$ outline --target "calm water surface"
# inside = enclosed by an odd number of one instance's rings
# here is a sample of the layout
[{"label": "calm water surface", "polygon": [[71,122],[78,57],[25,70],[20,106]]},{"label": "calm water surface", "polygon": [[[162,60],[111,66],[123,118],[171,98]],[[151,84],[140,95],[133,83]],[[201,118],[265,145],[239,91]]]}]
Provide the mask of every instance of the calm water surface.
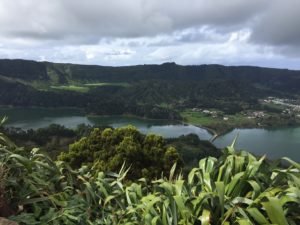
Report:
[{"label": "calm water surface", "polygon": [[[64,125],[65,127],[72,128],[76,128],[78,124],[101,125],[111,126],[115,128],[128,125],[129,124],[136,126],[142,133],[155,133],[167,137],[177,137],[181,135],[185,135],[190,133],[194,133],[204,140],[208,140],[213,136],[204,129],[191,125],[177,124],[171,121],[147,120],[130,117],[111,116],[105,117],[86,117],[83,112],[77,109],[54,109],[32,108],[0,108],[0,118],[5,115],[9,116],[9,120],[6,124],[6,126],[10,126],[19,127],[25,129],[35,129],[48,126],[53,123]],[[290,157],[292,159],[300,162],[300,127],[296,128],[284,128],[267,130],[265,129],[236,129],[216,139],[213,143],[218,147],[222,148],[230,144],[236,135],[239,135],[236,145],[236,149],[244,149],[258,155],[262,155],[266,154],[269,158],[275,159],[284,156]]]},{"label": "calm water surface", "polygon": [[258,155],[262,155],[266,154],[268,158],[275,159],[285,156],[289,157],[294,160],[300,162],[300,127],[295,128],[289,128],[267,129],[236,129],[231,132],[219,137],[213,142],[216,146],[221,147],[227,146],[231,144],[233,139],[238,135],[238,138],[236,144],[236,148],[241,149],[248,150]]}]

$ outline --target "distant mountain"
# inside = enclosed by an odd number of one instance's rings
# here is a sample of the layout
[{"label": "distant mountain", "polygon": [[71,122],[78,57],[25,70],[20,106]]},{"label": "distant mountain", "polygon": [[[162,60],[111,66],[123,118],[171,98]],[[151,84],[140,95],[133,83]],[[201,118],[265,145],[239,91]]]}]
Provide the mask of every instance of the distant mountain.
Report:
[{"label": "distant mountain", "polygon": [[201,65],[189,66],[183,66],[172,63],[166,63],[159,65],[142,65],[117,67],[90,65],[65,64],[24,60],[14,60],[2,59],[0,63],[0,105],[29,106],[43,106],[47,107],[60,106],[72,106],[85,108],[87,112],[98,114],[121,114],[126,113],[154,117],[175,117],[177,109],[189,107],[208,107],[221,108],[230,112],[255,107],[258,99],[271,95],[276,96],[294,98],[300,95],[300,71],[244,66]]}]

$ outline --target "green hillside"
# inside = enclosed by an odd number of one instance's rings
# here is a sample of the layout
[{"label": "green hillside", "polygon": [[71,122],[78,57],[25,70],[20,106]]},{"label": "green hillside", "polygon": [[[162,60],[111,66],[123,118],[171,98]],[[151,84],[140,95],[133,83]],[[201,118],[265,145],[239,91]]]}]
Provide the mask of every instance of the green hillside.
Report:
[{"label": "green hillside", "polygon": [[84,108],[87,113],[102,115],[131,114],[144,117],[163,119],[181,119],[181,112],[194,108],[210,108],[220,110],[226,114],[234,114],[247,110],[260,110],[265,107],[257,100],[271,96],[294,99],[299,99],[300,93],[300,71],[243,66],[231,67],[216,65],[182,66],[172,63],[167,63],[160,65],[146,65],[115,67],[88,65],[62,64],[46,62],[38,62],[22,60],[0,60],[0,105],[53,107],[68,106]]}]

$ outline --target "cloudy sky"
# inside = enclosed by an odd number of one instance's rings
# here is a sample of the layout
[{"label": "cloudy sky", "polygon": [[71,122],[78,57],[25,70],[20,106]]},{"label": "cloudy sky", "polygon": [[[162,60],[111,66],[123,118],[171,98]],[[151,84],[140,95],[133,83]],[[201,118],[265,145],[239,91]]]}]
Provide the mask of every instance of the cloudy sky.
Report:
[{"label": "cloudy sky", "polygon": [[66,62],[85,64],[114,65],[157,64],[169,61],[184,65],[194,64],[252,65],[296,69],[300,69],[300,0],[164,0],[31,0],[0,0],[0,58],[19,58],[43,61]]}]

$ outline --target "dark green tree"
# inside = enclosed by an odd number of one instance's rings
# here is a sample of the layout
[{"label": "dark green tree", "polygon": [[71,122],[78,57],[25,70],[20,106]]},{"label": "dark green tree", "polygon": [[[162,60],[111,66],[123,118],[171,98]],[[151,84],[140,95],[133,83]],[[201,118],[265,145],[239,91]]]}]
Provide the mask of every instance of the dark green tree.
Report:
[{"label": "dark green tree", "polygon": [[78,168],[86,164],[93,172],[102,171],[118,171],[124,162],[131,167],[128,176],[129,179],[139,178],[143,176],[149,178],[160,177],[161,174],[168,175],[170,169],[175,162],[179,170],[182,165],[182,161],[177,151],[174,147],[167,145],[162,137],[153,134],[147,135],[143,135],[134,126],[126,126],[128,127],[116,128],[118,129],[107,128],[103,130],[96,128],[86,137],[85,137],[71,145],[68,152],[62,152],[57,159],[69,162],[73,168]]}]

